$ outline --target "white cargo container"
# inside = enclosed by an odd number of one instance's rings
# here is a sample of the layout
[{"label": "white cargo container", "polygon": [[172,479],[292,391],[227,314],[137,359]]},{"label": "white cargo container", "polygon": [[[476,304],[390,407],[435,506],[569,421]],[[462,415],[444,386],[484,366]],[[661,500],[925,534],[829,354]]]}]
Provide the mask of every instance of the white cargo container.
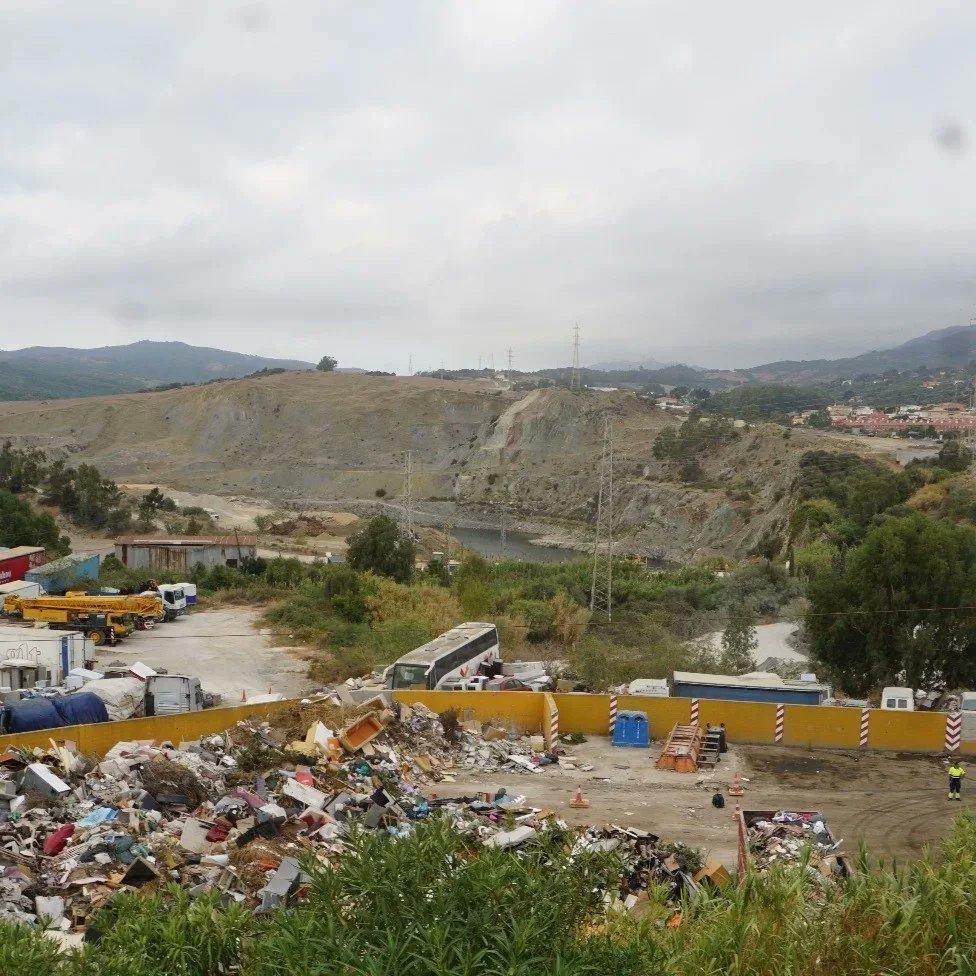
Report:
[{"label": "white cargo container", "polygon": [[36,666],[46,668],[48,672],[47,680],[52,685],[61,684],[72,669],[85,666],[87,660],[94,660],[95,648],[81,632],[67,631],[54,631],[44,628],[0,626],[0,661],[7,660],[26,662]]},{"label": "white cargo container", "polygon": [[0,609],[6,596],[15,596],[23,598],[31,598],[41,595],[41,588],[39,583],[22,580],[17,580],[0,584]]}]

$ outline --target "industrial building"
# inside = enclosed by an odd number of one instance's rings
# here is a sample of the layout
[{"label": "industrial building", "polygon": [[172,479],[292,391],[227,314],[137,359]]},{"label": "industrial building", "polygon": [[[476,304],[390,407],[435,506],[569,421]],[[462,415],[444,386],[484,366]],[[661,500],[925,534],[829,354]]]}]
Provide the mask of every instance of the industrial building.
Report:
[{"label": "industrial building", "polygon": [[216,536],[123,536],[115,540],[115,555],[126,567],[179,571],[198,565],[210,568],[218,566],[238,567],[244,559],[256,557],[257,536],[233,534]]},{"label": "industrial building", "polygon": [[698,699],[718,699],[732,701],[768,702],[782,704],[821,705],[831,694],[830,686],[818,682],[811,675],[811,680],[787,680],[774,673],[766,672],[755,672],[739,676],[683,672],[675,671],[673,675],[673,693],[675,697]]}]

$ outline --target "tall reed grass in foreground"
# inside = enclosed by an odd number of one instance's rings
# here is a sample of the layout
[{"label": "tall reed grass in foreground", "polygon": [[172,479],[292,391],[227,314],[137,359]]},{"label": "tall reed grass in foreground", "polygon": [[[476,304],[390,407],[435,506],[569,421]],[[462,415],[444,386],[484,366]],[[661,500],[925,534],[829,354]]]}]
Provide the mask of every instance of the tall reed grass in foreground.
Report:
[{"label": "tall reed grass in foreground", "polygon": [[849,882],[828,890],[803,865],[750,876],[742,889],[683,907],[684,924],[674,929],[661,927],[669,912],[661,892],[651,892],[651,911],[640,921],[626,915],[604,916],[600,891],[619,874],[611,856],[568,857],[556,836],[521,854],[471,847],[442,822],[427,824],[408,840],[363,833],[337,869],[313,867],[311,892],[299,906],[258,919],[239,906],[219,907],[213,898],[192,901],[186,892],[171,886],[151,896],[120,895],[98,916],[99,942],[58,958],[42,935],[22,927],[0,927],[0,972],[5,976],[220,976],[530,976],[914,976],[976,976],[976,821],[961,816],[938,856],[895,867],[866,862]]}]

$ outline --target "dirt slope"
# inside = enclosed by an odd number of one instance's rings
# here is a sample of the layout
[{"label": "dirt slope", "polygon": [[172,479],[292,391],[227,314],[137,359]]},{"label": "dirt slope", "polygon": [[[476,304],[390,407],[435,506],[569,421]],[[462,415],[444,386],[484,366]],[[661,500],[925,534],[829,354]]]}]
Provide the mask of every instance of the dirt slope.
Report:
[{"label": "dirt slope", "polygon": [[169,391],[60,401],[0,403],[0,437],[70,455],[73,463],[89,461],[119,481],[163,484],[177,489],[269,498],[276,504],[335,506],[335,502],[398,504],[402,495],[405,452],[413,452],[413,500],[434,520],[497,524],[500,503],[507,498],[514,524],[568,543],[586,545],[594,512],[605,420],[614,421],[615,499],[621,551],[649,551],[663,558],[686,559],[697,553],[743,554],[786,519],[789,487],[802,451],[832,445],[829,434],[759,427],[700,461],[706,478],[700,487],[678,483],[672,466],[654,460],[651,450],[656,433],[676,420],[630,392],[574,395],[564,390],[545,390],[523,395],[499,392],[486,384],[337,374],[289,373]]}]

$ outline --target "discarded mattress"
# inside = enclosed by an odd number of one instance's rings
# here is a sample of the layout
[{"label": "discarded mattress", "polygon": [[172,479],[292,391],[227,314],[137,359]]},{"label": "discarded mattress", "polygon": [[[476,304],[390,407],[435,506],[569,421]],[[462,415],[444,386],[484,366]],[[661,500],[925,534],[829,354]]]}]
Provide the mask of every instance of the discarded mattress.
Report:
[{"label": "discarded mattress", "polygon": [[96,695],[104,704],[110,721],[121,721],[142,713],[144,706],[145,686],[144,681],[134,678],[117,678],[97,680],[85,685],[84,691]]}]

